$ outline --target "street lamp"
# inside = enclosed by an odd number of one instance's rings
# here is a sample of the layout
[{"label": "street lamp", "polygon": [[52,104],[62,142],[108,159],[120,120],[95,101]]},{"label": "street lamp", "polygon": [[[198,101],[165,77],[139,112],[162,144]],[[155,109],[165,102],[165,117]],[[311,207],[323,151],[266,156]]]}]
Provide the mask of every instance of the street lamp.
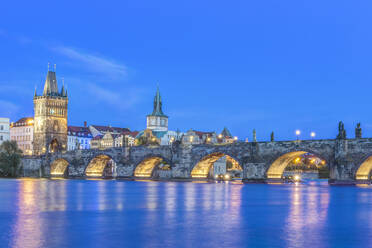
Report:
[{"label": "street lamp", "polygon": [[301,131],[300,130],[296,130],[295,135],[296,133],[297,139],[298,140],[299,140],[299,136],[301,133]]},{"label": "street lamp", "polygon": [[315,132],[311,132],[310,135],[312,139],[316,136],[316,133]]}]

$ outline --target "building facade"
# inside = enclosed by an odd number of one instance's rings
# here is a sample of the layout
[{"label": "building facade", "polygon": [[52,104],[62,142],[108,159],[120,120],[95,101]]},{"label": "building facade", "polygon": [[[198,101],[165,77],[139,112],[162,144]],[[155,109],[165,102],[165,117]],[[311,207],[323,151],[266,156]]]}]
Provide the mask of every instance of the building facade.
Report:
[{"label": "building facade", "polygon": [[67,151],[67,121],[68,101],[67,92],[62,85],[61,91],[59,91],[55,72],[49,70],[46,79],[44,86],[43,95],[38,96],[35,89],[34,104],[34,143],[33,148],[35,156],[48,152]]},{"label": "building facade", "polygon": [[85,124],[84,127],[74,126],[68,126],[68,140],[67,149],[68,151],[80,149],[82,150],[91,148],[91,141],[93,137],[89,129]]},{"label": "building facade", "polygon": [[190,129],[190,130],[185,133],[182,137],[182,144],[194,145],[199,144],[213,144],[218,143],[218,139],[216,133],[214,132],[206,132],[198,131]]},{"label": "building facade", "polygon": [[[110,148],[114,147],[123,146],[124,143],[125,145],[125,137],[132,132],[127,128],[114,127],[108,126],[91,125],[90,124],[89,129],[92,135],[91,144],[90,148],[93,149],[101,149],[101,150]],[[121,141],[120,137],[122,137]],[[133,141],[128,141],[131,142]]]},{"label": "building facade", "polygon": [[123,132],[119,135],[116,136],[114,141],[115,145],[115,147],[132,146],[133,146],[137,143],[135,143],[135,139],[139,132],[135,131],[131,132]]},{"label": "building facade", "polygon": [[34,121],[33,117],[24,117],[15,122],[12,122],[10,126],[10,138],[12,141],[16,141],[18,147],[22,150],[23,154],[28,155],[32,155],[33,153],[33,137],[34,125]]},{"label": "building facade", "polygon": [[0,145],[5,141],[10,140],[10,122],[9,118],[0,118]]}]

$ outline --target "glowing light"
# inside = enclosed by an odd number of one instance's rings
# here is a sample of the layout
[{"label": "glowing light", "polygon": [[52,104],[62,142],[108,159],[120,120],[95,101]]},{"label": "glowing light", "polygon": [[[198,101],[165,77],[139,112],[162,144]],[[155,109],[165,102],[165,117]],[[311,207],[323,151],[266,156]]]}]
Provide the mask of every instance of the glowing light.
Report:
[{"label": "glowing light", "polygon": [[193,142],[194,137],[192,136],[190,136],[190,142]]},{"label": "glowing light", "polygon": [[219,134],[218,137],[220,140],[222,138],[222,134]]},{"label": "glowing light", "polygon": [[298,157],[294,160],[295,163],[299,163],[301,159],[302,158]]},{"label": "glowing light", "polygon": [[294,181],[298,181],[296,182],[300,181],[301,177],[299,175],[295,175],[294,177]]},{"label": "glowing light", "polygon": [[315,132],[311,132],[310,135],[313,139],[316,135],[316,133]]},{"label": "glowing light", "polygon": [[158,165],[163,161],[163,159],[159,157],[152,157],[144,160],[136,167],[134,174],[135,177],[150,178],[151,178],[154,168]]},{"label": "glowing light", "polygon": [[296,130],[296,132],[295,132],[298,137],[301,133],[301,131],[300,130]]},{"label": "glowing light", "polygon": [[238,139],[237,135],[236,137],[235,135],[234,140],[237,141]]},{"label": "glowing light", "polygon": [[230,175],[229,174],[225,174],[224,178],[226,179],[224,180],[229,180],[230,179]]}]

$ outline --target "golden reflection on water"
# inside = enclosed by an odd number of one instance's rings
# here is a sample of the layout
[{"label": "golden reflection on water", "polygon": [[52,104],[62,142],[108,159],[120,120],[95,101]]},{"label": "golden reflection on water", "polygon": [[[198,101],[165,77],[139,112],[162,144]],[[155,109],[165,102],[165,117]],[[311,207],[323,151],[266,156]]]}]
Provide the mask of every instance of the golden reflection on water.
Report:
[{"label": "golden reflection on water", "polygon": [[287,220],[287,231],[289,247],[301,247],[303,243],[307,241],[305,236],[307,231],[311,230],[312,234],[312,238],[317,237],[322,237],[326,232],[324,225],[327,217],[329,204],[329,194],[328,190],[323,192],[320,187],[307,186],[306,188],[301,185],[295,185],[292,189],[290,200],[290,211]]},{"label": "golden reflection on water", "polygon": [[157,202],[158,198],[158,191],[159,183],[155,182],[148,182],[146,186],[147,195],[146,193],[147,199],[146,207],[151,211],[155,211],[158,206]]},{"label": "golden reflection on water", "polygon": [[19,181],[18,200],[17,219],[13,230],[12,241],[12,247],[16,248],[20,247],[25,248],[34,248],[43,247],[42,237],[43,235],[42,224],[43,226],[42,218],[39,217],[40,213],[38,209],[37,203],[39,199],[37,199],[38,194],[36,193],[37,189],[36,187],[39,183],[33,179],[24,179]]}]

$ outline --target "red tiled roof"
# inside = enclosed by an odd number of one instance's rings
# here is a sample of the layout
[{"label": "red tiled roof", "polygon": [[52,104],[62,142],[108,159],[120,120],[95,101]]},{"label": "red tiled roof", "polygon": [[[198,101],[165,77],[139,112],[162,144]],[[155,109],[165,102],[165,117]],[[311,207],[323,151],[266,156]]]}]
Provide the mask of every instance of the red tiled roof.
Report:
[{"label": "red tiled roof", "polygon": [[136,137],[138,135],[139,131],[131,131],[133,132],[129,131],[125,131],[120,133],[123,135],[127,135],[129,136]]},{"label": "red tiled roof", "polygon": [[86,137],[91,135],[90,131],[88,127],[71,126],[68,126],[68,134],[70,135],[77,136]]},{"label": "red tiled roof", "polygon": [[98,135],[91,140],[99,140],[103,138],[103,135]]},{"label": "red tiled roof", "polygon": [[207,136],[211,136],[215,133],[213,132],[207,132],[197,131],[193,130],[201,139],[203,135],[207,135],[205,136],[209,137]]},{"label": "red tiled roof", "polygon": [[100,132],[113,132],[120,133],[126,131],[131,131],[127,128],[113,127],[107,126],[91,125]]}]

